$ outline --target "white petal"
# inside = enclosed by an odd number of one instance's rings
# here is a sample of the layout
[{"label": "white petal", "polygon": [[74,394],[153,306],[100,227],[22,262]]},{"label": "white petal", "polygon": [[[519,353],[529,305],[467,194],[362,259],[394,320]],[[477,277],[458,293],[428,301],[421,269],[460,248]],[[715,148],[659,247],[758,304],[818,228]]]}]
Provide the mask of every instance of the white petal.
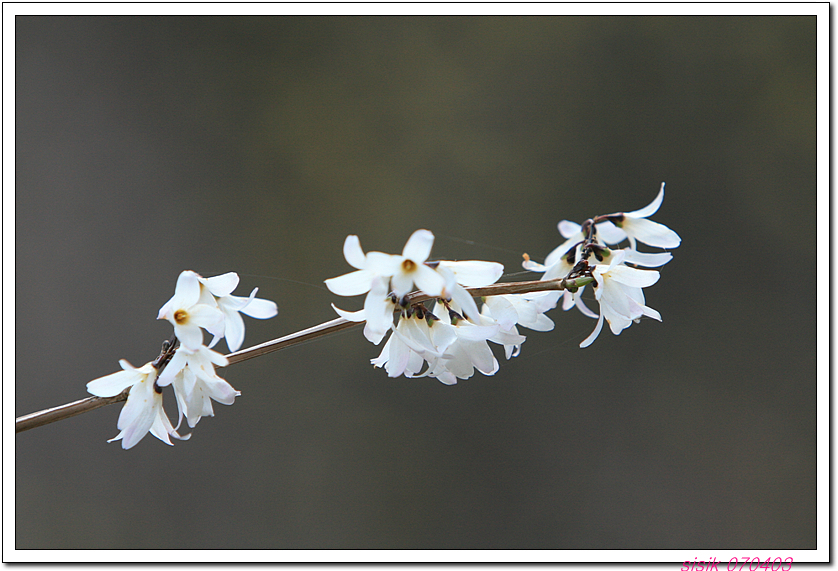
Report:
[{"label": "white petal", "polygon": [[229,362],[226,356],[214,351],[210,350],[205,347],[201,347],[200,350],[203,358],[210,362],[215,366],[223,367],[228,366]]},{"label": "white petal", "polygon": [[541,264],[529,259],[525,259],[522,263],[522,267],[527,270],[537,272],[545,272],[547,269],[547,267]]},{"label": "white petal", "polygon": [[[196,325],[202,327],[215,334],[222,334],[224,330],[223,328],[224,314],[216,307],[202,304],[198,304],[191,307],[188,312],[189,325]],[[220,327],[220,331],[217,333],[216,332]]]},{"label": "white petal", "polygon": [[[392,276],[391,281],[392,290],[398,298],[401,298],[409,293],[413,290],[414,278],[418,276],[418,272],[416,271],[406,272],[400,271]],[[435,295],[439,295],[444,285],[444,279],[443,283],[440,287],[440,292]],[[434,295],[429,292],[425,292],[430,295]]]},{"label": "white petal", "polygon": [[[401,319],[398,325],[393,331],[399,342],[404,345],[409,349],[422,355],[439,356],[439,354],[436,350],[430,343],[430,339],[421,334],[417,334],[415,323],[410,325],[409,321],[415,321],[414,317],[413,318]],[[393,350],[391,347],[391,355]]]},{"label": "white petal", "polygon": [[266,319],[271,318],[277,315],[278,311],[276,303],[270,300],[259,298],[252,298],[249,303],[240,310],[243,313],[253,318],[262,319]]},{"label": "white petal", "polygon": [[449,348],[457,339],[457,333],[455,327],[440,321],[432,322],[430,329],[432,343],[436,348],[438,353],[441,354]]},{"label": "white petal", "polygon": [[393,326],[393,314],[394,306],[387,294],[386,278],[377,278],[365,299],[364,308],[367,325],[372,333],[383,335]]},{"label": "white petal", "polygon": [[435,376],[440,382],[444,384],[449,386],[457,384],[457,377],[452,373],[448,371],[445,371],[440,374]]},{"label": "white petal", "polygon": [[546,291],[542,292],[534,292],[521,294],[522,298],[527,300],[535,306],[538,312],[542,313],[554,309],[557,305],[564,292],[560,291]]},{"label": "white petal", "polygon": [[389,359],[389,352],[392,341],[392,336],[383,347],[381,352],[377,358],[371,360],[371,364],[378,368],[384,367]]},{"label": "white petal", "polygon": [[238,312],[231,312],[226,315],[224,335],[227,345],[230,351],[237,351],[243,343],[245,335],[245,328],[243,320]]},{"label": "white petal", "polygon": [[141,380],[145,375],[134,370],[123,370],[91,381],[87,383],[87,389],[89,393],[99,397],[111,397],[119,394],[128,387],[132,386]]},{"label": "white petal", "polygon": [[492,296],[487,298],[485,304],[491,313],[491,315],[498,323],[502,330],[510,330],[518,321],[518,314],[511,302],[504,296]]},{"label": "white petal", "polygon": [[599,237],[607,244],[617,244],[626,239],[627,235],[623,230],[609,221],[604,221],[596,224]]},{"label": "white petal", "polygon": [[[437,296],[441,295],[445,286],[445,281],[442,275],[424,264],[420,264],[413,273],[413,278],[418,288],[427,294],[433,296]],[[395,291],[395,282],[394,289]]]},{"label": "white petal", "polygon": [[457,303],[466,317],[474,321],[479,320],[480,313],[473,297],[460,285],[456,285],[453,291],[452,296],[453,301]]},{"label": "white petal", "polygon": [[171,446],[173,445],[169,437],[170,434],[177,435],[162,407],[160,406],[156,408],[156,413],[151,426],[150,429],[151,434],[163,442]]},{"label": "white petal", "polygon": [[403,335],[399,334],[396,328],[391,339],[389,355],[389,359],[385,367],[389,377],[395,378],[402,375],[407,365],[410,351],[409,347],[405,344]]},{"label": "white petal", "polygon": [[366,320],[365,316],[365,312],[363,309],[358,311],[352,312],[346,311],[341,309],[337,307],[333,304],[331,304],[332,307],[340,316],[348,321],[355,322],[362,322]]},{"label": "white petal", "polygon": [[415,352],[411,352],[409,356],[408,363],[403,374],[407,377],[411,378],[415,378],[422,368],[425,362],[424,358]]},{"label": "white petal", "polygon": [[160,309],[158,313],[157,319],[167,319],[167,316],[173,311],[172,306],[173,298],[170,298]]},{"label": "white petal", "polygon": [[526,339],[526,337],[513,331],[507,331],[499,330],[499,332],[488,341],[490,341],[504,345],[506,347],[510,347],[522,344]]},{"label": "white petal", "polygon": [[468,342],[463,344],[463,348],[470,358],[475,367],[483,374],[489,376],[494,375],[499,368],[499,364],[485,341],[478,342]]},{"label": "white petal", "polygon": [[497,334],[499,330],[499,325],[470,325],[464,324],[457,327],[457,335],[459,339],[469,341],[484,341]]},{"label": "white petal", "polygon": [[440,266],[445,267],[453,271],[456,277],[457,283],[467,287],[479,287],[489,285],[494,283],[502,276],[504,268],[502,264],[493,262],[472,260],[470,261],[440,261]]},{"label": "white petal", "polygon": [[[616,317],[620,322],[627,321],[629,322],[640,315],[637,311],[632,312],[631,299],[619,285],[607,282],[600,300],[600,312],[604,313],[605,317],[613,327],[613,321]],[[629,325],[625,323],[625,328]]]},{"label": "white petal", "polygon": [[239,282],[239,276],[234,272],[230,272],[225,274],[208,278],[204,278],[201,280],[213,295],[217,297],[222,297],[231,294],[235,289]]},{"label": "white petal", "polygon": [[567,258],[562,259],[558,259],[553,265],[549,266],[544,274],[540,279],[544,281],[563,278],[569,274],[573,267],[567,263]]},{"label": "white petal", "polygon": [[445,356],[444,363],[439,367],[435,373],[446,369],[452,373],[457,377],[461,379],[467,379],[474,375],[474,365],[470,357],[463,349],[461,343],[458,342],[450,347],[448,352]]},{"label": "white petal", "polygon": [[612,268],[608,273],[609,279],[628,286],[641,288],[650,286],[656,283],[660,277],[660,273],[656,270],[644,270],[633,268],[626,266],[617,266]]},{"label": "white petal", "polygon": [[563,220],[558,223],[558,229],[562,236],[567,239],[578,236],[582,239],[583,237],[581,230],[581,225],[567,220]]},{"label": "white petal", "polygon": [[[618,250],[613,250],[610,256],[606,257],[605,260],[607,263],[606,265],[613,267],[617,267],[624,262],[626,256],[630,250],[624,249]],[[607,267],[602,270],[604,272],[609,271]]]},{"label": "white petal", "polygon": [[622,224],[622,228],[627,234],[648,245],[663,248],[677,248],[680,244],[681,240],[677,233],[662,224],[641,218],[634,218],[626,217]]},{"label": "white petal", "polygon": [[360,295],[368,292],[375,275],[372,271],[366,270],[356,270],[356,271],[333,278],[324,281],[330,291],[338,295],[345,296],[351,296]]},{"label": "white petal", "polygon": [[200,295],[200,283],[198,279],[199,275],[189,269],[180,273],[177,281],[175,293],[171,301],[173,310],[189,308],[196,303]]},{"label": "white petal", "polygon": [[625,262],[631,263],[645,267],[653,268],[654,267],[660,267],[669,262],[672,258],[672,254],[668,252],[664,253],[650,253],[640,252],[636,250],[628,250],[625,257]]},{"label": "white petal", "polygon": [[155,392],[152,383],[134,385],[127,401],[120,414],[118,421],[118,427],[122,432],[122,447],[127,450],[137,444],[149,431],[157,413]]},{"label": "white petal", "polygon": [[522,326],[526,327],[535,331],[545,332],[553,330],[555,326],[554,322],[550,318],[543,314],[538,314],[538,315],[535,321],[528,324],[522,324]]},{"label": "white petal", "polygon": [[[636,302],[627,297],[613,298],[609,298],[603,297],[600,306],[601,313],[605,318],[609,325],[614,335],[619,335],[622,330],[629,327],[632,324],[635,317],[639,317],[640,314],[632,310],[632,303],[636,306]],[[612,302],[620,302],[613,305]]]},{"label": "white petal", "polygon": [[430,339],[430,330],[426,321],[414,317],[401,320],[398,324],[402,326],[401,332],[412,342],[408,346],[418,353],[422,354],[426,353],[436,355],[437,351]]},{"label": "white petal", "polygon": [[561,258],[581,241],[584,239],[584,235],[580,232],[572,236],[558,247],[548,254],[544,261],[544,265],[549,268],[561,260]]},{"label": "white petal", "polygon": [[240,396],[241,393],[233,388],[227,381],[219,377],[215,376],[212,383],[207,383],[209,390],[209,395],[212,399],[221,404],[228,405],[234,404],[236,397]]},{"label": "white petal", "polygon": [[424,263],[430,255],[434,240],[433,234],[427,230],[421,229],[414,232],[410,237],[403,250],[402,255],[418,264]]},{"label": "white petal", "polygon": [[380,330],[373,330],[368,323],[365,326],[363,331],[365,338],[375,345],[379,344],[387,334],[387,330],[382,331]]},{"label": "white petal", "polygon": [[588,308],[584,302],[581,296],[581,290],[572,296],[575,300],[575,304],[582,314],[595,319],[599,317],[599,315]]},{"label": "white petal", "polygon": [[646,218],[657,212],[657,211],[661,205],[664,198],[664,193],[665,181],[661,185],[659,192],[655,199],[647,206],[636,211],[623,213],[626,216],[636,218]]},{"label": "white petal", "polygon": [[197,350],[198,347],[203,344],[203,334],[200,328],[196,325],[191,324],[187,325],[176,325],[174,326],[175,334],[180,341],[181,345],[191,350]]},{"label": "white petal", "polygon": [[359,270],[365,268],[366,257],[362,250],[358,236],[354,235],[348,235],[343,246],[343,251],[345,258],[349,264]]},{"label": "white petal", "polygon": [[653,309],[645,305],[637,303],[636,301],[632,300],[630,303],[638,308],[641,313],[658,321],[662,321],[660,313]]},{"label": "white petal", "polygon": [[591,345],[598,336],[602,328],[603,322],[603,317],[601,313],[598,320],[598,321],[594,330],[589,337],[584,340],[580,343],[580,348],[585,348]]},{"label": "white petal", "polygon": [[390,277],[401,270],[401,265],[404,259],[402,256],[394,255],[374,251],[368,253],[366,257],[366,264],[365,269],[372,272],[375,276],[381,276]]},{"label": "white petal", "polygon": [[563,311],[567,311],[573,307],[576,303],[574,294],[567,290],[562,292],[563,296],[563,300],[562,307]]},{"label": "white petal", "polygon": [[176,375],[182,371],[187,366],[187,354],[182,345],[176,350],[174,355],[160,375],[157,381],[159,386],[163,387],[171,384]]}]

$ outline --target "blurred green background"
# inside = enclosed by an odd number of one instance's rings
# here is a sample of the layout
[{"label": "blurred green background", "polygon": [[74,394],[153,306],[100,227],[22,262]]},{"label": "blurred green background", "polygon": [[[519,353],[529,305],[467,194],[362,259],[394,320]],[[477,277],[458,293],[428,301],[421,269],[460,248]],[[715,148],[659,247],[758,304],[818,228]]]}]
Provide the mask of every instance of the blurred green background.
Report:
[{"label": "blurred green background", "polygon": [[170,448],[149,436],[127,453],[113,442],[120,406],[112,406],[16,436],[16,548],[740,548],[812,549],[816,548],[815,299],[816,34],[814,17],[204,18],[16,18],[16,412],[20,415],[85,397],[85,382],[117,370],[120,357],[139,365],[153,359],[172,327],[154,319],[184,268],[209,276],[235,270],[242,278],[239,295],[253,288],[279,304],[278,318],[247,322],[246,347],[332,319],[331,302],[356,310],[362,301],[330,295],[321,282],[350,270],[341,253],[346,234],[359,234],[364,249],[398,253],[413,229],[435,232],[434,258],[495,260],[505,265],[509,280],[538,278],[519,271],[523,251],[539,261],[562,241],[556,222],[646,206],[666,180],[666,200],[654,219],[675,229],[684,241],[646,297],[664,323],[647,320],[615,337],[606,330],[590,349],[577,348],[596,323],[576,312],[553,311],[554,332],[530,334],[520,357],[502,362],[499,373],[447,387],[431,379],[391,379],[368,364],[380,351],[354,330],[231,367],[221,374],[244,395],[197,426],[192,439]]}]

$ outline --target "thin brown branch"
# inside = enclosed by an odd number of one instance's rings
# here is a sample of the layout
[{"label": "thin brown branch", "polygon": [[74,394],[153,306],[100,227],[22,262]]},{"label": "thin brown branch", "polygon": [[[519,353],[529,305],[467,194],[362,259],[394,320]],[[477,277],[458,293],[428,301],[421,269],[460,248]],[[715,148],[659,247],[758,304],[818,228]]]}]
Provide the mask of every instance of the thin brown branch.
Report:
[{"label": "thin brown branch", "polygon": [[127,400],[130,389],[130,386],[118,395],[106,398],[93,396],[63,405],[22,416],[16,419],[16,433],[31,429],[97,409],[104,406],[120,402]]},{"label": "thin brown branch", "polygon": [[[245,349],[227,354],[228,365],[234,364],[360,325],[342,318],[338,318],[313,327]],[[126,401],[130,387],[118,395],[111,397],[91,397],[56,407],[29,414],[16,419],[16,433],[75,416],[107,405]],[[510,282],[481,287],[465,288],[473,297],[483,297],[569,289],[573,290],[588,284],[593,280],[589,276],[568,280],[559,279],[540,281]],[[407,296],[407,303],[412,305],[435,298],[420,292],[413,292]]]}]

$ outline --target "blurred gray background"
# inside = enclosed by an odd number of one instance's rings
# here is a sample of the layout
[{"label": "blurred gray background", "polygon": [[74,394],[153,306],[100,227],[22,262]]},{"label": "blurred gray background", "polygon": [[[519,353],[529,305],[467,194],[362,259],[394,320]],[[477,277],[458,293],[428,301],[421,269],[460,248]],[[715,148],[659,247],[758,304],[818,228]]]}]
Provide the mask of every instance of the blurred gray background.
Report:
[{"label": "blurred gray background", "polygon": [[644,321],[616,337],[606,330],[590,349],[577,348],[596,323],[576,312],[553,311],[554,332],[530,334],[520,357],[504,361],[495,377],[476,376],[451,388],[431,379],[391,379],[368,364],[380,352],[357,329],[231,367],[221,373],[244,395],[199,423],[191,440],[169,447],[149,436],[129,452],[115,444],[117,405],[16,436],[16,548],[816,548],[815,205],[815,18],[546,17],[540,18],[16,18],[16,413],[20,415],[85,397],[85,382],[117,370],[120,357],[140,365],[154,358],[172,327],[154,319],[184,268],[209,276],[236,270],[243,296],[254,287],[279,304],[279,317],[263,322],[247,318],[246,347],[332,319],[331,302],[356,310],[363,299],[338,298],[324,289],[322,280],[351,271],[341,255],[345,235],[358,234],[365,249],[399,253],[413,229],[435,232],[434,258],[496,260],[517,275],[523,251],[539,261],[562,241],[556,222],[645,206],[666,180],[666,200],[654,219],[675,229],[684,241],[646,298],[664,322]]}]

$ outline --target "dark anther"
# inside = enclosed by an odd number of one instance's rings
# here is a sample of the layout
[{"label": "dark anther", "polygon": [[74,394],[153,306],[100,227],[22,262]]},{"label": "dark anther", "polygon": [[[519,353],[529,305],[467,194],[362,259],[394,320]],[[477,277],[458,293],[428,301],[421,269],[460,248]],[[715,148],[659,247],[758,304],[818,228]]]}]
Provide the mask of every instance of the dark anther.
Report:
[{"label": "dark anther", "polygon": [[596,228],[594,219],[588,219],[583,223],[581,227],[581,231],[586,238],[587,241],[591,241],[596,233]]},{"label": "dark anther", "polygon": [[155,379],[154,385],[154,389],[157,394],[162,394],[162,387],[159,386],[156,380]]}]

